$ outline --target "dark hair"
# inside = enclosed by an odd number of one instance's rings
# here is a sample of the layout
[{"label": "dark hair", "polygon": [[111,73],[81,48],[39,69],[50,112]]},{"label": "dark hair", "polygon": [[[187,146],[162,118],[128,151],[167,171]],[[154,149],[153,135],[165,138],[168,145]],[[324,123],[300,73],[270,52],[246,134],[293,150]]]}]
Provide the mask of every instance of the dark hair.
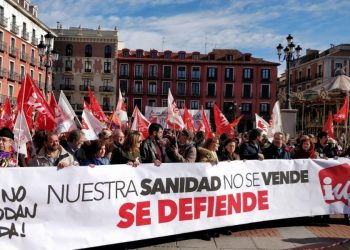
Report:
[{"label": "dark hair", "polygon": [[320,139],[325,136],[328,136],[328,133],[324,131],[322,131],[318,133],[317,138]]},{"label": "dark hair", "polygon": [[47,132],[49,133],[45,133],[44,140],[46,142],[48,142],[48,140],[51,136],[56,135],[58,138],[58,134],[54,132]]},{"label": "dark hair", "polygon": [[87,158],[91,158],[95,157],[96,153],[104,146],[106,145],[105,141],[103,140],[94,140],[90,142],[92,143],[88,146],[88,152],[86,152],[86,155],[89,157]]},{"label": "dark hair", "polygon": [[9,138],[13,140],[14,140],[14,135],[12,131],[8,128],[6,127],[2,127],[4,128],[0,129],[0,136],[3,137]]},{"label": "dark hair", "polygon": [[69,142],[78,141],[84,136],[85,136],[84,132],[78,129],[71,131],[68,137],[68,140]]},{"label": "dark hair", "polygon": [[162,125],[161,125],[157,123],[151,123],[148,129],[149,135],[151,135],[154,133],[152,132],[157,132],[161,129],[163,129]]},{"label": "dark hair", "polygon": [[224,148],[225,147],[229,144],[233,142],[234,142],[237,147],[237,143],[236,139],[232,138],[229,138],[225,140],[223,144]]},{"label": "dark hair", "polygon": [[217,137],[210,137],[212,138],[208,138],[205,142],[203,146],[203,148],[204,148],[208,149],[210,145],[217,141],[219,141],[219,138]]},{"label": "dark hair", "polygon": [[258,136],[261,136],[262,132],[262,130],[258,129],[252,129],[249,134],[249,140],[251,141],[255,140]]}]

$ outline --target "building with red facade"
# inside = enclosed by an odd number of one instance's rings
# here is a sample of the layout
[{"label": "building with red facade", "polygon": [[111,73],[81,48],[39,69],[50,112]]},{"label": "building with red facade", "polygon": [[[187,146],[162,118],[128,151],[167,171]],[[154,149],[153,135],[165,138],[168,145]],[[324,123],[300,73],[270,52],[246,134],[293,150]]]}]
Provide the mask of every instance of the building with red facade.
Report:
[{"label": "building with red facade", "polygon": [[[45,75],[45,69],[40,62],[39,51],[37,45],[50,30],[47,26],[38,19],[38,10],[37,6],[31,4],[31,1],[23,0],[0,0],[0,103],[4,102],[9,95],[13,104],[16,103],[17,96],[21,85],[21,82],[27,72],[32,77],[41,89],[44,89]],[[48,83],[48,87],[50,90],[52,77],[49,70]]]},{"label": "building with red facade", "polygon": [[218,105],[230,122],[243,113],[244,117],[238,128],[239,131],[253,129],[255,112],[269,120],[271,110],[276,100],[277,68],[279,64],[252,57],[250,53],[242,53],[238,50],[222,49],[215,49],[206,55],[195,52],[190,53],[183,51],[176,52],[168,51],[160,52],[156,50],[145,51],[141,49],[134,51],[125,48],[118,51],[117,62],[117,88],[120,88],[130,114],[136,104],[143,112],[146,106],[167,106],[167,97],[169,87],[180,109],[184,105],[191,109],[198,109],[203,105],[205,109],[212,109],[214,102]]}]

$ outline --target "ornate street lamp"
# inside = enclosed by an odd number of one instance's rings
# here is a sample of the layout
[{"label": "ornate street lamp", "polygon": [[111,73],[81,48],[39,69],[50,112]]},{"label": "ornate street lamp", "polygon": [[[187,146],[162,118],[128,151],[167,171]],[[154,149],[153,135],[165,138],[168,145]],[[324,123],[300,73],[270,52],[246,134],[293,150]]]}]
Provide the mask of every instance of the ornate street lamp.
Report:
[{"label": "ornate street lamp", "polygon": [[40,60],[40,64],[45,66],[44,67],[46,68],[45,75],[45,85],[44,90],[45,94],[45,98],[47,98],[48,86],[48,72],[49,68],[52,68],[53,62],[57,60],[58,60],[58,52],[54,49],[51,50],[51,47],[53,47],[53,41],[54,37],[51,32],[49,32],[44,36],[45,38],[45,44],[43,40],[41,40],[39,45],[38,45]]},{"label": "ornate street lamp", "polygon": [[[276,47],[278,56],[280,62],[286,61],[287,77],[287,96],[286,94],[287,99],[285,103],[285,109],[292,109],[291,105],[290,92],[290,86],[291,82],[290,75],[290,62],[299,59],[302,48],[301,48],[298,44],[296,48],[293,42],[293,38],[290,33],[286,39],[287,41],[287,45],[283,50],[283,46],[280,44]],[[283,51],[283,57],[281,60],[282,54],[282,49]]]}]

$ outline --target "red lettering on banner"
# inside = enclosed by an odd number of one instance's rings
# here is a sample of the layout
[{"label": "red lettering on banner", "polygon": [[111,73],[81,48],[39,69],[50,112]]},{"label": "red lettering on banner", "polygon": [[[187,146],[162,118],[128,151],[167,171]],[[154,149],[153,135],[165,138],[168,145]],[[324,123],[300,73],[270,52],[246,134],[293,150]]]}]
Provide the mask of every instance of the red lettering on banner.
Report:
[{"label": "red lettering on banner", "polygon": [[269,209],[268,198],[268,194],[267,190],[262,190],[264,191],[258,191],[258,210],[265,210]]},{"label": "red lettering on banner", "polygon": [[151,224],[150,211],[150,201],[145,201],[143,202],[139,202],[137,203],[136,216],[136,226],[148,225]]},{"label": "red lettering on banner", "polygon": [[179,220],[181,221],[188,220],[192,220],[193,218],[193,213],[188,213],[191,212],[192,212],[192,198],[180,198],[179,201]]},{"label": "red lettering on banner", "polygon": [[243,193],[243,212],[248,212],[254,210],[254,209],[256,206],[257,200],[255,194],[250,192],[247,192]]},{"label": "red lettering on banner", "polygon": [[[177,214],[177,207],[176,202],[175,202],[171,200],[159,200],[158,205],[158,213],[159,223],[166,223],[171,221],[176,218]],[[169,214],[166,214],[166,208],[169,208],[170,210]]]},{"label": "red lettering on banner", "polygon": [[134,222],[134,217],[132,212],[129,211],[132,210],[133,210],[135,206],[135,204],[131,203],[126,203],[122,205],[119,210],[119,216],[126,220],[121,220],[117,225],[117,227],[123,228],[127,228],[131,226]]},{"label": "red lettering on banner", "polygon": [[217,203],[216,206],[215,216],[222,216],[226,215],[227,209],[226,211],[227,204],[226,206],[226,201],[227,197],[223,195],[222,196],[218,196],[216,200]]},{"label": "red lettering on banner", "polygon": [[201,212],[205,212],[206,211],[206,207],[205,204],[207,199],[205,198],[207,197],[198,197],[194,198],[194,211],[195,211],[194,215],[194,219],[199,219],[201,214]]},{"label": "red lettering on banner", "polygon": [[135,217],[133,211],[136,206],[136,226],[148,225],[151,224],[150,211],[150,201],[143,201],[145,202],[140,202],[136,203],[136,205],[133,203],[126,203],[121,206],[119,210],[119,216],[123,219],[118,222],[117,227],[122,228],[126,228],[130,227],[134,224],[135,220]]}]

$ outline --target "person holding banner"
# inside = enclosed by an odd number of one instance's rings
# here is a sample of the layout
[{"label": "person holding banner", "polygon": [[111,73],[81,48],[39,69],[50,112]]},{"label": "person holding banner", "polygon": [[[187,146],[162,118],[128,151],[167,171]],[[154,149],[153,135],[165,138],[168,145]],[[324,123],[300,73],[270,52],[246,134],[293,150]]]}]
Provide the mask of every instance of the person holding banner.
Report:
[{"label": "person holding banner", "polygon": [[336,146],[333,144],[328,142],[329,138],[328,133],[324,131],[322,131],[318,133],[317,138],[317,142],[315,145],[315,151],[318,152],[320,158],[326,159],[329,158],[333,158],[337,156],[338,156],[338,154]]},{"label": "person holding banner", "polygon": [[196,148],[193,144],[192,142],[193,138],[193,134],[190,130],[185,129],[180,132],[179,136],[178,141],[172,148],[171,146],[171,150],[173,153],[173,157],[176,163],[177,162],[195,162],[197,157],[197,152]]},{"label": "person holding banner", "polygon": [[314,146],[311,140],[308,136],[305,135],[300,138],[300,145],[295,151],[293,156],[291,157],[294,159],[309,159],[307,158],[314,159],[319,158],[317,152],[315,152],[314,147]]},{"label": "person holding banner", "polygon": [[285,146],[284,134],[281,132],[276,132],[274,135],[272,144],[267,148],[263,151],[263,152],[265,159],[291,159],[290,154],[286,149]]},{"label": "person holding banner", "polygon": [[216,152],[218,151],[219,147],[219,141],[218,137],[213,137],[207,139],[204,144],[203,147],[198,147],[199,161],[200,162],[208,162],[214,165],[218,164],[219,160]]},{"label": "person holding banner", "polygon": [[240,160],[240,159],[239,155],[236,152],[235,153],[237,144],[236,145],[236,140],[232,138],[229,138],[225,140],[223,144],[223,150],[218,154],[219,160],[220,161],[229,161]]},{"label": "person holding banner", "polygon": [[13,147],[14,143],[14,135],[10,129],[6,127],[5,127],[0,130],[0,167],[16,167],[17,163],[16,154]]},{"label": "person holding banner", "polygon": [[74,130],[69,133],[67,141],[61,141],[61,145],[63,146],[66,151],[73,155],[74,159],[81,164],[85,159],[86,161],[86,155],[84,150],[81,146],[85,143],[86,139],[84,132],[79,129],[75,129],[77,130]]},{"label": "person holding banner", "polygon": [[110,161],[106,156],[106,141],[100,139],[98,140],[91,141],[91,143],[88,147],[88,151],[86,152],[88,157],[82,164],[84,166],[88,166],[93,167],[97,165],[110,165]]},{"label": "person holding banner", "polygon": [[74,157],[69,153],[60,145],[59,140],[57,133],[50,132],[45,135],[44,140],[44,146],[40,149],[39,153],[35,156],[29,161],[28,166],[32,166],[34,167],[38,166],[42,167],[51,166],[56,166],[59,168],[63,168],[65,167],[79,165],[74,159]]},{"label": "person holding banner", "polygon": [[127,164],[133,167],[135,167],[139,166],[141,162],[140,155],[140,146],[142,142],[142,134],[138,131],[130,131],[127,135],[122,147],[120,151],[116,150],[113,151],[112,157],[111,164]]},{"label": "person holding banner", "polygon": [[160,166],[163,161],[164,163],[164,157],[162,145],[161,146],[160,140],[162,139],[163,133],[163,128],[160,124],[156,123],[151,123],[148,129],[149,135],[147,139],[142,142],[140,150],[141,158],[142,163],[153,163],[157,166]]}]

